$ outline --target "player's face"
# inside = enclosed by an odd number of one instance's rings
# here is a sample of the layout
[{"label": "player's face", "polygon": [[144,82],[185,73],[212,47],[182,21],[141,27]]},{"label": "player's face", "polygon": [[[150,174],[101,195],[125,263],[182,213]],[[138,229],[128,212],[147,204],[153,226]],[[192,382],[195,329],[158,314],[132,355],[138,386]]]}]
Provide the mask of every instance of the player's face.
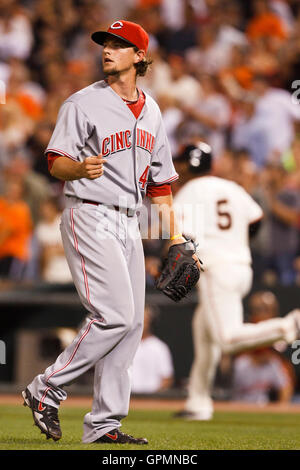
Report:
[{"label": "player's face", "polygon": [[103,71],[106,76],[113,75],[117,75],[127,71],[134,68],[134,64],[139,61],[139,53],[135,52],[134,48],[130,46],[125,42],[116,38],[110,38],[105,41],[103,45],[102,60]]}]

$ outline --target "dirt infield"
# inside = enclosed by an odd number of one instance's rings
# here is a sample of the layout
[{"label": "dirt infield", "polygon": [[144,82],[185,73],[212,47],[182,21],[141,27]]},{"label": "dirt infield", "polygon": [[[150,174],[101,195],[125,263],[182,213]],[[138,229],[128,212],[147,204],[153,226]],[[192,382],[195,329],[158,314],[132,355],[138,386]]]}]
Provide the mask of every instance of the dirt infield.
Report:
[{"label": "dirt infield", "polygon": [[[270,404],[262,406],[261,405],[235,402],[215,402],[215,411],[240,412],[259,412],[282,413],[300,413],[300,404],[286,403],[288,404]],[[155,410],[167,410],[174,411],[182,409],[184,400],[143,398],[132,398],[130,408],[134,410],[150,409]],[[69,397],[67,401],[61,405],[65,407],[85,407],[90,408],[92,404],[92,398],[88,397]],[[21,395],[5,394],[0,394],[0,405],[21,405],[23,401]]]}]

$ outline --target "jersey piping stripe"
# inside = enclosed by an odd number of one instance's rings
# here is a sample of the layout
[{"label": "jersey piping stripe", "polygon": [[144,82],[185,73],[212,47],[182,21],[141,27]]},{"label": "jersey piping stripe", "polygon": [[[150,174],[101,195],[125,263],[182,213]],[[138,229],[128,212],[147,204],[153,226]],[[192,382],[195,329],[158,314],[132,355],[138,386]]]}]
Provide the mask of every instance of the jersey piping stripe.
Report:
[{"label": "jersey piping stripe", "polygon": [[178,173],[177,175],[174,176],[164,181],[160,182],[149,182],[146,184],[151,185],[159,185],[167,183],[173,181],[177,180],[179,177]]},{"label": "jersey piping stripe", "polygon": [[75,231],[74,217],[73,208],[70,209],[71,217],[71,225],[73,234],[75,249],[79,255],[81,260],[81,264],[84,280],[86,294],[86,298],[89,304],[93,311],[95,311],[95,309],[92,304],[90,298],[90,293],[89,288],[88,279],[85,267],[85,261],[83,256],[80,252],[78,246],[78,242],[77,237]]},{"label": "jersey piping stripe", "polygon": [[39,403],[38,410],[40,411],[44,411],[40,409],[40,406],[43,405],[45,397],[46,397],[47,393],[51,388],[52,387],[47,387]]},{"label": "jersey piping stripe", "polygon": [[[53,372],[46,378],[45,382],[47,383],[50,379],[52,377],[59,372],[60,372],[66,368],[72,361],[80,345],[83,340],[87,335],[88,334],[93,323],[97,322],[99,321],[94,319],[90,321],[86,329],[78,341],[74,350],[70,358],[66,364],[61,368]],[[48,387],[48,388],[44,393],[43,397],[45,396],[50,387]]]},{"label": "jersey piping stripe", "polygon": [[84,260],[83,257],[79,251],[78,246],[78,242],[77,237],[75,232],[74,219],[73,209],[71,209],[71,225],[73,234],[75,249],[80,256],[81,260],[81,264],[84,278],[84,281],[86,293],[86,297],[90,305],[89,289],[87,277],[86,273]]},{"label": "jersey piping stripe", "polygon": [[73,208],[71,208],[71,224],[73,235],[75,247],[75,249],[80,256],[81,260],[82,272],[83,272],[85,288],[86,292],[86,297],[90,305],[91,305],[89,291],[88,281],[86,272],[85,267],[84,259],[82,255],[79,251],[78,246],[78,242],[77,237],[75,232],[74,219]]},{"label": "jersey piping stripe", "polygon": [[71,159],[78,162],[78,160],[77,159],[66,152],[61,150],[52,148],[48,148],[45,152],[45,154],[49,153],[50,152],[58,153]]}]

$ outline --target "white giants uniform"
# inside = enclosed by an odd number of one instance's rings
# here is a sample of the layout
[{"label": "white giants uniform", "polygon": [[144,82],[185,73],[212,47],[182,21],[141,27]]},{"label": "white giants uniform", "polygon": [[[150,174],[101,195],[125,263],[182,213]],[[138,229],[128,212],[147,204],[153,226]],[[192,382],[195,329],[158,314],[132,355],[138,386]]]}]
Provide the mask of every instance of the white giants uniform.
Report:
[{"label": "white giants uniform", "polygon": [[162,185],[177,179],[159,108],[150,96],[142,95],[145,100],[140,114],[136,117],[119,95],[104,81],[99,81],[72,95],[61,107],[53,134],[46,152],[67,157],[79,162],[90,156],[96,156],[101,153],[107,161],[102,177],[92,180],[85,178],[65,182],[66,207],[62,215],[61,230],[65,253],[75,285],[82,303],[88,314],[86,322],[76,338],[44,373],[36,377],[28,387],[33,396],[40,400],[40,407],[43,403],[57,407],[67,396],[64,387],[93,366],[95,370],[94,398],[92,412],[85,415],[83,442],[93,442],[111,430],[121,426],[120,422],[128,413],[130,390],[129,369],[142,335],[144,312],[145,280],[144,256],[136,212],[141,205],[148,185]]},{"label": "white giants uniform", "polygon": [[198,250],[200,258],[204,263],[204,270],[198,284],[199,304],[195,312],[193,320],[194,360],[190,374],[189,393],[185,407],[186,411],[193,413],[200,419],[210,419],[213,411],[213,405],[210,397],[211,387],[221,352],[230,353],[264,344],[270,344],[280,339],[284,339],[295,330],[291,318],[278,318],[261,322],[256,324],[243,323],[243,308],[242,299],[249,292],[252,282],[251,258],[248,239],[249,225],[262,218],[263,213],[260,207],[242,187],[231,181],[212,176],[201,176],[190,181],[180,189],[174,200],[174,204],[180,214],[183,213],[184,219],[183,232],[194,237],[199,244]]}]

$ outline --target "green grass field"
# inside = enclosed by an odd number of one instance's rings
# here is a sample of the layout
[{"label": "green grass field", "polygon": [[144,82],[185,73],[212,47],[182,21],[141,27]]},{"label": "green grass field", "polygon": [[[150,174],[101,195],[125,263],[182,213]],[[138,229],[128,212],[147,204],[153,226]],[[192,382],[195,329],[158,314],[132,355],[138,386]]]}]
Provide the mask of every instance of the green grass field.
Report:
[{"label": "green grass field", "polygon": [[147,437],[149,441],[149,446],[111,445],[100,445],[95,444],[85,445],[81,443],[83,415],[89,410],[85,408],[77,408],[61,407],[60,415],[63,437],[60,441],[54,442],[45,438],[36,427],[32,425],[32,418],[30,410],[21,406],[11,406],[0,405],[0,450],[95,450],[126,449],[169,450],[258,450],[300,450],[300,414],[282,413],[216,412],[213,420],[209,422],[186,422],[179,419],[173,419],[171,411],[135,410],[130,412],[129,416],[123,421],[122,430],[130,434]]}]

